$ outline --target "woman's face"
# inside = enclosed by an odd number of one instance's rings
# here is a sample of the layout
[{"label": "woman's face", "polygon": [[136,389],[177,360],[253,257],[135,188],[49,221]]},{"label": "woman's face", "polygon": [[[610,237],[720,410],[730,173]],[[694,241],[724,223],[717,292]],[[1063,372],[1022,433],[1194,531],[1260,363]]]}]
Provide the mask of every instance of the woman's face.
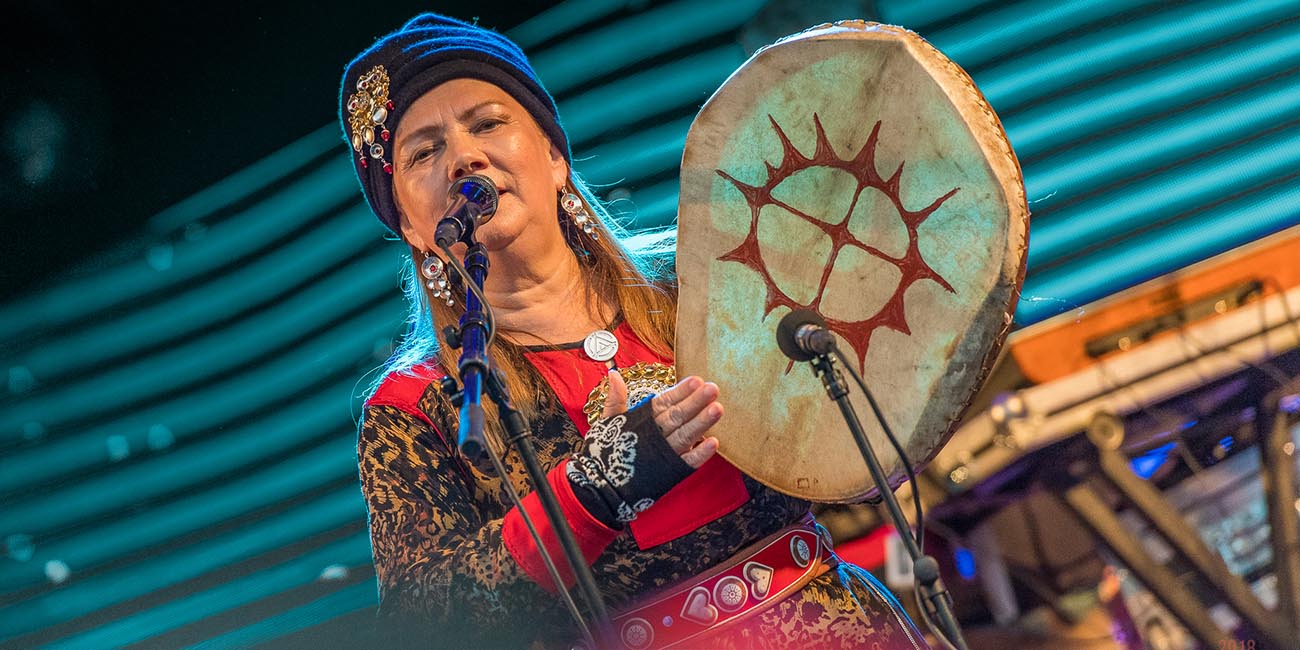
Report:
[{"label": "woman's face", "polygon": [[565,245],[557,221],[557,192],[567,182],[568,166],[561,152],[555,148],[530,114],[513,97],[495,85],[475,79],[455,79],[433,88],[413,103],[403,116],[394,137],[394,194],[402,220],[402,233],[407,242],[426,251],[435,251],[433,232],[449,205],[448,192],[453,181],[470,174],[480,174],[493,180],[500,194],[497,212],[475,235],[489,251],[505,249],[513,244],[529,248]]}]

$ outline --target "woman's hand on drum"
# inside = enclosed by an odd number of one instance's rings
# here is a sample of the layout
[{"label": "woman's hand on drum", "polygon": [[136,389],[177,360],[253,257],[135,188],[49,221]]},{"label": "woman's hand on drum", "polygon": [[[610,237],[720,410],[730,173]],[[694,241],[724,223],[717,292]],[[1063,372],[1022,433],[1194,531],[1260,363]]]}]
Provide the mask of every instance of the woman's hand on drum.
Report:
[{"label": "woman's hand on drum", "polygon": [[[716,384],[691,375],[651,399],[653,418],[674,451],[691,467],[697,469],[715,454],[719,443],[716,437],[706,435],[723,415],[723,405],[717,401],[719,390]],[[602,417],[607,418],[627,411],[627,386],[617,370],[609,370],[609,388]]]}]

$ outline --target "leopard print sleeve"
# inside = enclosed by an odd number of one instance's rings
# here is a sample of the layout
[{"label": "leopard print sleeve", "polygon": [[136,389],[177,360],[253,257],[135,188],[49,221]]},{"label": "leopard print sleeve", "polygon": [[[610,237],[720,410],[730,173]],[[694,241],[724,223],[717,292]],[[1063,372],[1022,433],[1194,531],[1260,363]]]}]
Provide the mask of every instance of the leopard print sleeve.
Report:
[{"label": "leopard print sleeve", "polygon": [[400,409],[385,405],[367,405],[360,430],[358,450],[361,484],[368,508],[370,533],[380,592],[380,617],[423,622],[445,641],[458,630],[501,630],[504,621],[517,630],[543,623],[551,629],[567,627],[567,616],[557,600],[532,581],[507,550],[502,540],[503,511],[489,499],[478,498],[472,483],[437,433],[425,422]]}]

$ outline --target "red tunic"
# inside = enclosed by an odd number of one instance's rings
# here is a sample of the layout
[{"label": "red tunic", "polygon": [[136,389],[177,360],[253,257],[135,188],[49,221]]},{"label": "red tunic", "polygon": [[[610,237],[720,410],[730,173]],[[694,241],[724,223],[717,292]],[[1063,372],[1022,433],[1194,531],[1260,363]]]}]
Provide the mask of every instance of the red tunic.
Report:
[{"label": "red tunic", "polygon": [[[370,514],[371,535],[380,590],[380,613],[391,620],[417,624],[411,634],[421,642],[440,647],[569,647],[577,635],[540,562],[536,546],[502,488],[501,479],[470,465],[453,449],[458,415],[438,389],[439,371],[427,366],[389,376],[367,402],[359,439],[360,475]],[[705,572],[746,546],[799,519],[808,511],[809,503],[768,490],[716,456],[630,523],[628,534],[606,527],[582,508],[564,474],[564,464],[588,428],[582,406],[606,372],[606,364],[589,359],[576,344],[526,353],[552,390],[531,425],[538,455],[607,603],[615,610],[633,604],[646,595]],[[924,643],[893,598],[866,573],[843,564],[773,606],[708,638],[706,647],[737,648],[924,648]],[[560,566],[565,564],[514,451],[504,457],[508,480],[524,496],[524,504]],[[625,324],[614,329],[621,346],[613,361],[622,368],[640,361],[671,363],[648,349]]]}]

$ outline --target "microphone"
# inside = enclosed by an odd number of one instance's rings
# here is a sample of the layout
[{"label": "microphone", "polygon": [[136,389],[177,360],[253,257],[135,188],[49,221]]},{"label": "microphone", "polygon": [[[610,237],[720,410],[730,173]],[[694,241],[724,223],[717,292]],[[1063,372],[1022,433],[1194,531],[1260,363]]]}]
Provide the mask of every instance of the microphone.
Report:
[{"label": "microphone", "polygon": [[472,233],[475,228],[488,222],[497,209],[498,193],[492,181],[487,177],[475,174],[463,177],[454,182],[449,191],[451,205],[445,215],[439,222],[435,231],[435,243],[440,247],[448,247],[455,243],[463,241]]},{"label": "microphone", "polygon": [[822,317],[810,310],[795,310],[783,317],[778,325],[776,335],[778,345],[785,356],[795,361],[809,361],[818,356],[829,354],[836,346],[833,334],[828,330]]}]

